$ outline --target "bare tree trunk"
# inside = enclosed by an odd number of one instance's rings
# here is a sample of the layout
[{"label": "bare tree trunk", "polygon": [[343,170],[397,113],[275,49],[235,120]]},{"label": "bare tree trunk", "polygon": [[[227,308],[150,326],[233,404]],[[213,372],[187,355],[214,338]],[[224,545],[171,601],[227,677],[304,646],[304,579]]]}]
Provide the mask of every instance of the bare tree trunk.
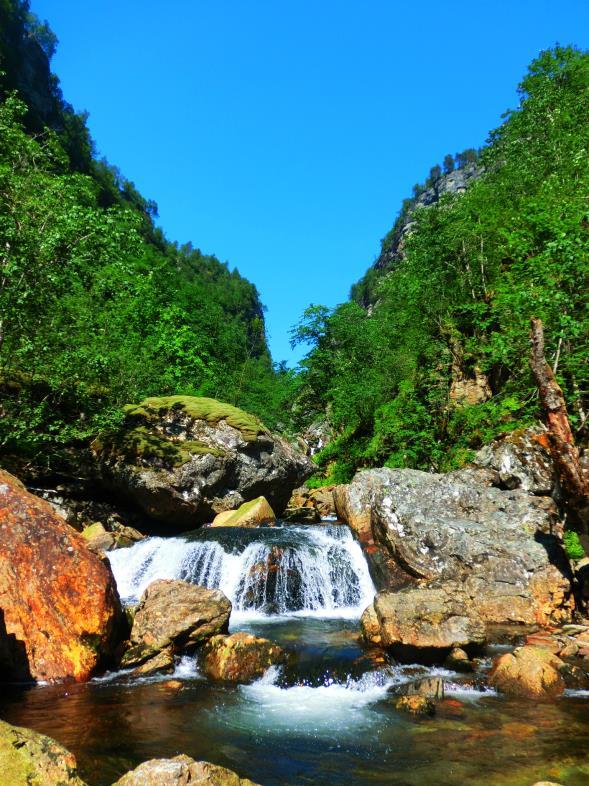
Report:
[{"label": "bare tree trunk", "polygon": [[530,336],[532,349],[531,366],[538,388],[541,402],[545,411],[548,430],[548,440],[550,452],[557,471],[564,496],[573,516],[577,518],[585,529],[589,523],[589,482],[584,476],[579,460],[579,454],[569,422],[564,396],[551,368],[545,359],[543,325],[540,319],[532,319]]}]

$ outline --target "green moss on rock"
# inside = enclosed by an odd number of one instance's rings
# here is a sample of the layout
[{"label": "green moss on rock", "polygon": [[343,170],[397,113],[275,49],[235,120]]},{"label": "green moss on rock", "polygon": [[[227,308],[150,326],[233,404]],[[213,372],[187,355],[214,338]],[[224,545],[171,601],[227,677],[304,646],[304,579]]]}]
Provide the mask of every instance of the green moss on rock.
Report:
[{"label": "green moss on rock", "polygon": [[151,431],[146,426],[138,426],[133,429],[103,436],[95,440],[92,445],[93,450],[103,458],[114,458],[121,457],[132,463],[138,463],[142,460],[154,460],[172,468],[178,467],[187,463],[193,455],[211,454],[219,457],[225,455],[224,451],[217,447],[212,447],[203,442],[195,440],[172,440]]},{"label": "green moss on rock", "polygon": [[75,757],[61,745],[52,739],[36,732],[0,721],[0,767],[2,774],[2,783],[12,786],[48,786],[53,783],[57,786],[86,786],[77,774]]},{"label": "green moss on rock", "polygon": [[138,418],[150,422],[159,417],[172,411],[184,414],[195,420],[204,420],[211,425],[217,425],[220,421],[224,421],[234,428],[240,431],[245,441],[255,441],[260,434],[267,433],[266,427],[254,416],[234,406],[211,398],[183,396],[152,397],[147,398],[137,405],[125,405],[124,410],[129,418]]}]

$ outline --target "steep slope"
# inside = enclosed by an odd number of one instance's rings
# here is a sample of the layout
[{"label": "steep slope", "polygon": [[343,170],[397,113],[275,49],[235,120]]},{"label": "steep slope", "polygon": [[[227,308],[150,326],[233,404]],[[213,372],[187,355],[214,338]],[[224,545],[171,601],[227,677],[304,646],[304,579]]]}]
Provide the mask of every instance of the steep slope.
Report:
[{"label": "steep slope", "polygon": [[381,465],[446,470],[462,465],[482,443],[503,432],[532,422],[541,415],[529,366],[531,317],[542,318],[547,336],[547,356],[557,372],[578,439],[586,437],[586,414],[589,401],[589,217],[586,197],[589,187],[589,172],[584,164],[589,146],[589,55],[573,48],[557,48],[540,54],[519,87],[520,104],[490,136],[478,162],[466,190],[458,193],[418,190],[404,206],[375,266],[353,291],[353,300],[330,311],[322,306],[309,308],[294,333],[295,340],[311,342],[312,349],[303,362],[296,411],[302,426],[327,412],[338,436],[317,458],[330,480],[347,481],[357,467]]}]

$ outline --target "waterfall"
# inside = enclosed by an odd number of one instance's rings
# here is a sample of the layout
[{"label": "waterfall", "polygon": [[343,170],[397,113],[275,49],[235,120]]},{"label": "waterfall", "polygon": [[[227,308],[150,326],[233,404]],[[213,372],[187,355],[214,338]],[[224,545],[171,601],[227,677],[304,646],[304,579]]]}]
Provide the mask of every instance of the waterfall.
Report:
[{"label": "waterfall", "polygon": [[332,617],[357,617],[372,600],[375,591],[360,547],[353,539],[349,528],[339,525],[307,526],[247,529],[229,528],[204,529],[179,537],[167,538],[151,537],[130,547],[109,553],[109,557],[121,597],[125,603],[136,603],[145,588],[156,579],[166,578],[181,579],[208,587],[221,589],[232,602],[234,612],[246,616],[291,615],[310,615]]}]

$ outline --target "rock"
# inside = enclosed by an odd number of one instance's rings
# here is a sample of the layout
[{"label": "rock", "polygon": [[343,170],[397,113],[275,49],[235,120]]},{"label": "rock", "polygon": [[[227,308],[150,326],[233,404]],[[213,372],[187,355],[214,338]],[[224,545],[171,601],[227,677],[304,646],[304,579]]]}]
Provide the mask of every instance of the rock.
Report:
[{"label": "rock", "polygon": [[516,649],[513,653],[507,653],[495,659],[489,674],[489,684],[501,692],[511,696],[537,700],[544,699],[552,699],[563,694],[565,687],[565,682],[559,671],[565,664],[549,650],[533,646],[524,646]]},{"label": "rock", "polygon": [[292,507],[288,506],[282,514],[281,519],[288,522],[310,524],[321,523],[321,517],[318,511],[311,507]]},{"label": "rock", "polygon": [[445,664],[447,668],[457,672],[468,673],[474,671],[474,665],[472,664],[466,651],[457,647],[451,650],[446,659]]},{"label": "rock", "polygon": [[423,679],[408,683],[402,687],[402,692],[404,696],[412,696],[416,695],[425,697],[435,702],[442,701],[445,697],[445,685],[444,680],[438,677],[432,677]]},{"label": "rock", "polygon": [[172,646],[163,650],[133,670],[132,675],[134,677],[150,676],[154,674],[163,673],[172,673],[175,667],[175,663],[172,648]]},{"label": "rock", "polygon": [[[444,475],[405,469],[377,469],[358,472],[351,484],[335,488],[334,495],[338,513],[352,528],[363,546],[369,564],[374,562],[373,546],[378,556],[376,567],[382,572],[383,563],[397,587],[418,582],[458,581],[470,607],[486,622],[494,624],[518,623],[543,625],[567,622],[574,606],[568,564],[558,537],[549,534],[555,522],[554,504],[547,498],[533,496],[520,489],[502,490],[487,484],[489,470],[465,470]],[[372,570],[375,581],[379,571]]]},{"label": "rock", "polygon": [[378,593],[373,604],[380,628],[382,644],[391,650],[398,659],[408,662],[417,661],[442,661],[453,648],[483,645],[485,638],[485,624],[472,608],[468,599],[456,584],[449,582],[435,587],[407,589],[395,593],[386,591]]},{"label": "rock", "polygon": [[30,494],[16,478],[0,470],[0,603],[5,629],[1,646],[0,679],[53,681],[70,678],[80,681],[86,680],[104,663],[111,659],[126,627],[114,579],[109,565],[89,550],[84,539],[56,513],[48,503]]},{"label": "rock", "polygon": [[144,762],[135,769],[121,777],[113,786],[258,786],[249,780],[241,778],[231,770],[203,761],[197,761],[185,755],[180,755],[170,759],[154,759]]},{"label": "rock", "polygon": [[478,451],[473,462],[474,466],[494,470],[497,474],[496,486],[506,489],[519,488],[529,493],[539,495],[552,495],[556,485],[556,474],[549,452],[545,429],[537,427],[517,430],[495,440]]},{"label": "rock", "polygon": [[360,620],[360,624],[363,638],[367,644],[375,646],[380,646],[382,642],[381,630],[379,621],[374,607],[374,603],[371,603],[364,611]]},{"label": "rock", "polygon": [[2,782],[8,786],[86,786],[75,771],[77,766],[75,756],[54,740],[46,736],[25,728],[13,726],[0,720],[0,770],[2,774]]},{"label": "rock", "polygon": [[412,716],[431,716],[435,714],[435,705],[433,701],[425,696],[417,695],[408,695],[397,698],[395,702],[395,708]]},{"label": "rock", "polygon": [[247,633],[239,632],[226,636],[214,636],[205,645],[203,649],[203,665],[206,675],[213,679],[247,683],[259,678],[273,665],[284,663],[286,659],[286,655],[283,649],[273,642]]},{"label": "rock", "polygon": [[116,542],[114,534],[107,531],[101,523],[97,522],[84,528],[82,535],[86,540],[89,549],[97,553],[111,550],[116,547]]},{"label": "rock", "polygon": [[334,436],[334,431],[327,419],[323,419],[313,422],[300,436],[303,448],[308,456],[313,456],[331,442]]},{"label": "rock", "polygon": [[288,504],[288,508],[301,509],[307,509],[315,511],[319,518],[332,517],[335,515],[335,504],[333,494],[335,488],[334,484],[313,489],[302,487],[294,490]]},{"label": "rock", "polygon": [[561,786],[563,785],[555,782],[541,781],[542,782],[537,782],[532,786]]},{"label": "rock", "polygon": [[147,399],[136,406],[128,406],[125,424],[119,433],[102,436],[92,444],[101,483],[108,489],[126,495],[148,515],[179,532],[210,521],[220,512],[235,509],[248,500],[263,494],[273,509],[280,514],[285,508],[293,488],[300,484],[316,470],[315,465],[283,439],[270,433],[255,417],[227,404],[206,398],[173,396]]},{"label": "rock", "polygon": [[254,527],[264,524],[274,524],[276,521],[276,517],[265,497],[261,496],[249,502],[245,502],[236,510],[221,512],[216,516],[211,525],[213,527]]},{"label": "rock", "polygon": [[179,580],[158,580],[149,585],[143,594],[134,616],[130,639],[130,646],[120,662],[123,667],[140,666],[165,651],[175,654],[189,652],[215,634],[226,632],[232,605],[222,592],[208,589]]}]

